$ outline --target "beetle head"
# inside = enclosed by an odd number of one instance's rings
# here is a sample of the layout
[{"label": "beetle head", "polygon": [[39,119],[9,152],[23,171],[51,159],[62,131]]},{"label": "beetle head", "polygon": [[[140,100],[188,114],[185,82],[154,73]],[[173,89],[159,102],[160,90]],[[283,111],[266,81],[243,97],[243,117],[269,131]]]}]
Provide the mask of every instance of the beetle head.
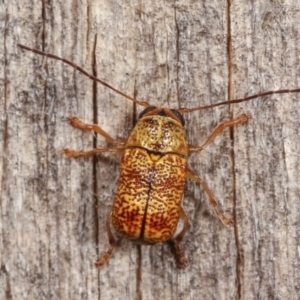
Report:
[{"label": "beetle head", "polygon": [[168,117],[173,119],[179,122],[183,127],[185,124],[185,122],[183,116],[179,111],[174,109],[170,109],[152,106],[148,106],[150,107],[147,107],[140,113],[139,118],[140,119],[147,116],[152,116],[156,115]]}]

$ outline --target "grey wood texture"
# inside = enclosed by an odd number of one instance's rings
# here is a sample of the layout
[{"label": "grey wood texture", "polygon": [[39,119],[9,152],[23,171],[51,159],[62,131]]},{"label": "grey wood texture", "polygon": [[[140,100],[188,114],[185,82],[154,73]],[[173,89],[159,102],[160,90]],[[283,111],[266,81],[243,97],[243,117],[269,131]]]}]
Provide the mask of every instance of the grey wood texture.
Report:
[{"label": "grey wood texture", "polygon": [[[107,264],[100,271],[93,266],[96,258],[108,249],[108,241],[105,229],[105,220],[111,209],[117,182],[120,158],[115,155],[103,155],[96,158],[68,159],[62,155],[62,149],[88,150],[93,148],[94,134],[73,129],[66,120],[71,116],[76,116],[88,123],[96,122],[113,137],[126,139],[142,109],[106,88],[93,82],[65,64],[20,49],[15,45],[19,43],[67,58],[125,93],[155,105],[174,108],[200,106],[270,90],[300,87],[300,4],[298,0],[266,1],[194,1],[180,0],[176,1],[66,0],[62,1],[11,0],[0,3],[0,232],[0,299],[242,299],[300,299],[300,187],[299,147],[300,94],[287,94],[261,98],[245,103],[185,114],[187,135],[191,144],[201,145],[218,123],[246,112],[252,117],[248,123],[224,132],[204,151],[190,156],[189,165],[207,184],[213,192],[223,212],[235,221],[235,227],[226,228],[215,215],[202,188],[196,183],[187,181],[183,206],[189,218],[190,228],[184,240],[189,266],[183,270],[177,269],[169,245],[138,246],[125,239]],[[97,147],[107,147],[105,140],[97,136]]]}]

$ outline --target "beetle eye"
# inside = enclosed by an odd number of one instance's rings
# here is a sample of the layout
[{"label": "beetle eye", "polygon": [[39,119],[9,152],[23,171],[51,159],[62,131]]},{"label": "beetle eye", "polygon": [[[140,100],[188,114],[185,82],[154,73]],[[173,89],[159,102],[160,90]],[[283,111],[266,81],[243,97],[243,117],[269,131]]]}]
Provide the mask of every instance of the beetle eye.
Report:
[{"label": "beetle eye", "polygon": [[185,127],[185,121],[182,114],[178,111],[174,109],[171,109],[172,113],[179,119],[183,127],[184,125]]},{"label": "beetle eye", "polygon": [[150,106],[146,108],[139,114],[139,120],[141,118],[147,113],[154,110],[155,109],[157,108],[154,106]]}]

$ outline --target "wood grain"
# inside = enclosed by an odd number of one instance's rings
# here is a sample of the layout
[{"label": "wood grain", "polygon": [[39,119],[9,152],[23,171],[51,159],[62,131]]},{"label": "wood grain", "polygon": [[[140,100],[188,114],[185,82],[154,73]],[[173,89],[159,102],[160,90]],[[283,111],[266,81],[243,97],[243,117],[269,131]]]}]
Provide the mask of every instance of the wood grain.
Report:
[{"label": "wood grain", "polygon": [[67,58],[123,92],[152,104],[174,108],[199,106],[275,89],[300,87],[299,55],[300,51],[300,3],[296,1],[195,1],[94,1],[65,1],[11,0],[0,5],[1,61],[0,89],[0,299],[260,299],[297,299],[300,292],[299,246],[300,242],[299,133],[300,111],[298,93],[261,98],[245,103],[185,114],[187,135],[191,144],[200,145],[219,122],[244,113],[252,117],[248,123],[226,131],[201,153],[191,155],[189,165],[212,189],[223,212],[235,219],[235,228],[226,228],[215,215],[201,186],[187,181],[183,206],[190,220],[190,228],[184,242],[189,265],[185,270],[177,269],[169,245],[138,246],[124,240],[108,264],[99,271],[94,266],[95,259],[109,247],[105,229],[105,219],[111,208],[118,176],[119,156],[110,155],[81,159],[68,159],[62,155],[62,148],[85,150],[108,145],[102,138],[70,127],[66,119],[71,116],[97,123],[113,137],[126,139],[142,109],[102,86],[97,85],[65,64],[16,48],[19,43]]}]

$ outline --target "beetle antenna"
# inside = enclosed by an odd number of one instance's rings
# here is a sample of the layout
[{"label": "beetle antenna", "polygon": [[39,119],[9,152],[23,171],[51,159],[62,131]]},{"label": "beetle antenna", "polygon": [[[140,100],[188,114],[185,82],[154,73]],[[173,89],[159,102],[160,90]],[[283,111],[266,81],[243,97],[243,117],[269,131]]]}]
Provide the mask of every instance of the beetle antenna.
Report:
[{"label": "beetle antenna", "polygon": [[300,92],[300,88],[296,89],[288,89],[269,91],[265,92],[246,97],[244,98],[220,102],[214,104],[192,108],[180,108],[177,110],[181,113],[186,113],[195,111],[199,110],[203,110],[227,104],[231,104],[238,103],[250,100],[255,98],[262,97],[274,94],[293,93]]},{"label": "beetle antenna", "polygon": [[[145,107],[149,107],[151,105],[147,102],[138,100],[118,90],[105,82],[94,76],[89,73],[77,65],[72,62],[68,60],[52,54],[48,53],[32,48],[19,44],[16,45],[21,48],[35,53],[44,56],[59,60],[69,65],[83,74],[94,81],[98,82],[112,90],[116,93],[137,104]],[[220,102],[214,104],[192,108],[179,108],[177,111],[181,113],[187,113],[200,110],[203,110],[227,104],[239,103],[251,100],[255,98],[262,97],[274,94],[293,93],[300,92],[300,88],[297,89],[285,89],[281,90],[269,91],[257,94],[250,96],[244,98],[231,100]]]},{"label": "beetle antenna", "polygon": [[52,54],[48,53],[19,44],[16,45],[21,48],[35,53],[44,56],[59,60],[69,65],[83,74],[94,81],[98,82],[112,90],[118,94],[121,95],[127,99],[137,104],[145,107],[149,107],[150,105],[149,103],[144,101],[140,101],[122,92],[111,86],[105,82],[94,76],[90,74],[86,71],[77,65],[68,60]]}]

